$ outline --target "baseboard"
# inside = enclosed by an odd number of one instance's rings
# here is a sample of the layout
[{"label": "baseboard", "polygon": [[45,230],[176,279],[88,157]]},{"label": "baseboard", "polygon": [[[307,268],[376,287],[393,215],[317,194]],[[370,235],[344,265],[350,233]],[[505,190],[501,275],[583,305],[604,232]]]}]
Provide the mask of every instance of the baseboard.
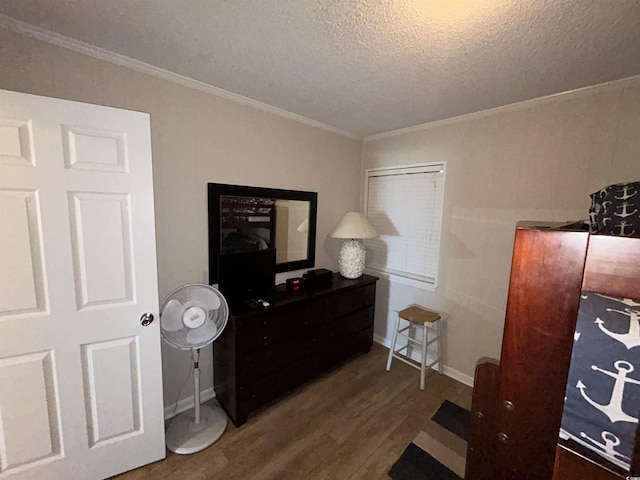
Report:
[{"label": "baseboard", "polygon": [[[167,420],[178,414],[191,408],[194,406],[194,395],[190,396],[182,399],[177,402],[177,409],[176,407],[176,403],[171,404],[165,407],[164,412],[164,419]],[[202,403],[216,397],[215,395],[213,387],[208,388],[208,389],[201,391],[201,403]]]},{"label": "baseboard", "polygon": [[[443,373],[451,378],[464,384],[473,388],[474,384],[474,378],[455,369],[446,365],[443,366]],[[375,334],[373,339],[375,342],[384,346],[387,348],[391,348],[391,339]],[[427,363],[430,363],[436,360],[435,358],[428,354],[427,359]],[[419,362],[420,359],[419,356],[414,354],[412,357],[415,360]]]},{"label": "baseboard", "polygon": [[468,386],[473,388],[474,384],[474,378],[470,376],[448,366],[444,365],[443,373],[448,376]]}]

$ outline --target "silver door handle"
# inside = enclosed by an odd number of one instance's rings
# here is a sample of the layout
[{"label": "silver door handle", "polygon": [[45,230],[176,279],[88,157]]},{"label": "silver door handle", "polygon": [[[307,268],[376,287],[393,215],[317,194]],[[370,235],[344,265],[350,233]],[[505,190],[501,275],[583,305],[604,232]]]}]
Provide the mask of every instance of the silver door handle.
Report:
[{"label": "silver door handle", "polygon": [[142,326],[146,327],[152,323],[154,319],[154,315],[151,313],[144,313],[140,318],[140,322]]}]

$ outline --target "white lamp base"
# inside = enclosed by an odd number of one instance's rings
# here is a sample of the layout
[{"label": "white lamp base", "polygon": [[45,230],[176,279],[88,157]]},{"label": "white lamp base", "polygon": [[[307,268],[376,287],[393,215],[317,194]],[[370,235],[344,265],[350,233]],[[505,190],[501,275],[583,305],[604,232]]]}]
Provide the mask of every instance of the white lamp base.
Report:
[{"label": "white lamp base", "polygon": [[195,425],[193,410],[189,410],[178,415],[171,423],[166,433],[166,444],[169,450],[178,454],[189,454],[198,452],[208,447],[221,437],[227,425],[227,415],[219,408],[206,405],[200,405],[200,423]]},{"label": "white lamp base", "polygon": [[339,254],[339,259],[338,261],[341,275],[346,278],[351,279],[359,278],[363,273],[365,262],[365,249],[362,240],[348,240],[343,242]]}]

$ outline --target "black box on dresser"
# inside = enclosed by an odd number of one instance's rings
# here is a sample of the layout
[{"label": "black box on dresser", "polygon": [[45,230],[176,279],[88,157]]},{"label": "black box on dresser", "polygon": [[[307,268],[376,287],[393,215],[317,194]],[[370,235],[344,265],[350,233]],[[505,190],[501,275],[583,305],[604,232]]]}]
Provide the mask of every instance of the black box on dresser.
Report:
[{"label": "black box on dresser", "polygon": [[359,353],[367,353],[372,346],[376,287],[377,277],[366,275],[354,280],[345,279],[335,272],[332,284],[325,287],[292,291],[279,284],[269,307],[259,310],[251,310],[241,305],[233,306],[227,327],[214,344],[214,378],[216,397],[235,425],[239,426],[246,422],[249,413],[265,405],[280,396]]}]

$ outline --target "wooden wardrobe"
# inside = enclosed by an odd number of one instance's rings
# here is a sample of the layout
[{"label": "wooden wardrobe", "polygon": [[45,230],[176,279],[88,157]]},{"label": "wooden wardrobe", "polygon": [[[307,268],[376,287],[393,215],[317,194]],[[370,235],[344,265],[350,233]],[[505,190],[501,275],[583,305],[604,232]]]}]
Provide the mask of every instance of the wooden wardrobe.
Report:
[{"label": "wooden wardrobe", "polygon": [[[465,480],[570,480],[618,479],[627,476],[640,476],[640,438],[636,431],[630,470],[626,472],[580,445],[559,440],[559,435],[577,317],[582,292],[595,292],[599,294],[630,299],[640,299],[640,238],[632,238],[590,234],[582,224],[539,224],[521,221],[516,230],[504,333],[500,361],[481,359],[476,366],[471,425]],[[640,417],[640,404],[634,413]]]}]

